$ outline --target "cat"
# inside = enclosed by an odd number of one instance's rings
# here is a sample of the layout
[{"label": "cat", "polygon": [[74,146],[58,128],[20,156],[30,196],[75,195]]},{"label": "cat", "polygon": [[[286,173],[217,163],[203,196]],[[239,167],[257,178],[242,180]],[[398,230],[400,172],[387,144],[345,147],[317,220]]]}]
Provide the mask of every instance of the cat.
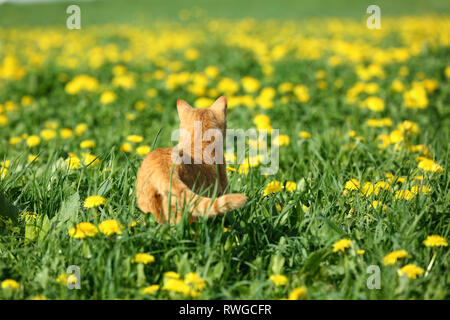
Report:
[{"label": "cat", "polygon": [[[244,206],[247,200],[245,194],[225,194],[228,188],[226,169],[223,153],[221,153],[221,160],[214,163],[205,159],[196,162],[198,153],[194,149],[194,123],[200,124],[202,132],[212,129],[219,130],[224,140],[226,133],[227,99],[223,96],[215,101],[209,108],[197,109],[192,107],[182,99],[177,100],[177,109],[180,122],[180,138],[177,146],[173,148],[154,149],[145,157],[137,174],[136,189],[137,203],[140,210],[145,213],[152,213],[158,222],[162,223],[178,221],[182,218],[183,208],[187,208],[190,215],[189,222],[196,221],[200,216],[212,217]],[[181,156],[192,161],[183,161],[179,164],[174,164],[172,154],[176,152]],[[201,155],[209,144],[202,140],[201,144]],[[214,194],[218,197],[213,199]]]}]

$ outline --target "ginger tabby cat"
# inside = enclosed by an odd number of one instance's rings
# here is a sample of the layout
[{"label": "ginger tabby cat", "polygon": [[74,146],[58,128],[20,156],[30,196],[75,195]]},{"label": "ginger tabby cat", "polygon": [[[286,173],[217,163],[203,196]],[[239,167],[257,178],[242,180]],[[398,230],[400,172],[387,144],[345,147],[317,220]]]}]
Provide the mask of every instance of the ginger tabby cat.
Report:
[{"label": "ginger tabby cat", "polygon": [[[201,216],[211,217],[244,206],[246,202],[246,196],[242,194],[226,194],[228,183],[224,158],[222,153],[220,164],[208,162],[205,155],[200,155],[200,161],[198,161],[199,152],[203,153],[208,144],[202,139],[200,151],[193,140],[200,137],[194,135],[194,123],[200,123],[202,132],[212,129],[217,129],[225,140],[227,103],[226,98],[222,96],[216,100],[210,108],[204,109],[193,109],[189,104],[182,100],[177,100],[177,108],[180,121],[180,139],[175,151],[171,148],[156,149],[150,152],[143,161],[137,176],[137,199],[138,207],[145,213],[152,213],[158,222],[163,223],[168,222],[170,213],[170,222],[180,221],[184,207],[187,207],[190,214],[189,221],[194,221]],[[186,158],[191,159],[174,165],[172,158],[173,151]],[[213,196],[216,186],[216,199],[208,198]],[[171,197],[169,211],[169,188]],[[200,192],[203,196],[196,194]]]}]

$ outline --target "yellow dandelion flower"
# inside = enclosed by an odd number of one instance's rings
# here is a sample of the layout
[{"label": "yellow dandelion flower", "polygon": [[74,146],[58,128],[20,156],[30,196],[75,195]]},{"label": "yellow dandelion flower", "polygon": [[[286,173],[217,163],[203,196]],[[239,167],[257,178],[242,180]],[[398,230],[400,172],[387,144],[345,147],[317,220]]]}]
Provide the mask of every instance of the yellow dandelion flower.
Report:
[{"label": "yellow dandelion flower", "polygon": [[92,195],[94,196],[89,196],[89,197],[85,199],[84,206],[86,208],[90,208],[97,207],[106,203],[106,199],[104,197],[97,195]]},{"label": "yellow dandelion flower", "polygon": [[127,153],[131,151],[132,149],[132,145],[130,143],[126,142],[127,143],[122,144],[120,148],[120,150]]},{"label": "yellow dandelion flower", "polygon": [[73,131],[71,129],[67,128],[64,128],[60,130],[60,134],[61,138],[65,139],[69,139],[70,138],[73,136]]},{"label": "yellow dandelion flower", "polygon": [[14,290],[18,289],[19,285],[19,284],[16,280],[10,279],[6,279],[1,282],[1,287],[2,289],[6,289],[8,288]]},{"label": "yellow dandelion flower", "polygon": [[345,187],[343,187],[347,190],[358,190],[360,187],[360,181],[354,178],[350,180],[349,180],[345,183]]},{"label": "yellow dandelion flower", "polygon": [[305,131],[300,131],[298,135],[301,138],[306,140],[311,138],[311,134],[309,132]]},{"label": "yellow dandelion flower", "polygon": [[94,155],[87,153],[82,153],[83,159],[84,164],[89,167],[91,167],[98,166],[100,163],[100,159]]},{"label": "yellow dandelion flower", "polygon": [[153,294],[157,292],[159,290],[160,286],[161,285],[155,284],[153,285],[151,285],[146,287],[141,290],[141,293],[144,294]]},{"label": "yellow dandelion flower", "polygon": [[285,146],[289,145],[290,141],[290,137],[287,135],[281,134],[274,138],[272,142],[273,143],[276,145],[281,146]]},{"label": "yellow dandelion flower", "polygon": [[90,149],[94,148],[96,144],[95,145],[95,141],[91,140],[85,140],[81,142],[80,145],[81,148],[85,148]]},{"label": "yellow dandelion flower", "polygon": [[297,186],[296,182],[291,181],[287,181],[285,187],[286,190],[290,192],[292,192],[296,190]]},{"label": "yellow dandelion flower", "polygon": [[395,193],[394,197],[395,199],[399,199],[410,200],[415,196],[415,194],[409,190],[399,190]]},{"label": "yellow dandelion flower", "polygon": [[100,232],[108,236],[113,236],[111,235],[118,234],[118,235],[122,234],[121,228],[122,226],[114,219],[110,219],[103,221],[99,224],[99,228]]},{"label": "yellow dandelion flower", "polygon": [[143,141],[143,137],[138,135],[130,135],[126,137],[127,140],[131,142],[138,143],[142,142]]},{"label": "yellow dandelion flower", "polygon": [[74,130],[76,135],[79,136],[81,136],[88,128],[87,124],[83,123],[81,123],[76,126]]},{"label": "yellow dandelion flower", "polygon": [[56,282],[57,282],[63,285],[67,285],[68,283],[72,283],[72,284],[76,283],[77,279],[75,275],[71,274],[71,275],[64,273],[62,273],[57,277]]},{"label": "yellow dandelion flower", "polygon": [[75,155],[76,156],[69,156],[66,160],[65,158],[65,162],[70,170],[72,170],[80,168],[81,164],[81,160]]},{"label": "yellow dandelion flower", "polygon": [[200,275],[195,272],[191,272],[187,274],[186,273],[184,280],[186,283],[194,287],[192,288],[197,291],[200,291],[204,290],[206,286],[206,282]]},{"label": "yellow dandelion flower", "polygon": [[136,153],[140,155],[144,155],[148,154],[151,150],[150,146],[146,145],[143,145],[141,146],[136,149]]},{"label": "yellow dandelion flower", "polygon": [[132,262],[135,263],[141,263],[146,264],[154,262],[155,260],[154,256],[146,253],[139,253],[135,255],[134,259],[132,259]]},{"label": "yellow dandelion flower", "polygon": [[424,243],[425,246],[430,247],[448,246],[448,243],[446,239],[445,238],[438,235],[429,235],[423,243]]},{"label": "yellow dandelion flower", "polygon": [[282,190],[282,183],[278,181],[271,181],[266,187],[264,191],[264,196],[275,193],[283,191]]},{"label": "yellow dandelion flower", "polygon": [[340,252],[345,252],[345,248],[346,250],[350,245],[352,242],[352,240],[348,239],[341,239],[333,244],[333,252],[337,252],[342,251]]},{"label": "yellow dandelion flower", "polygon": [[11,145],[15,145],[21,142],[22,140],[22,138],[17,136],[13,137],[12,136],[9,140],[9,142]]},{"label": "yellow dandelion flower", "polygon": [[288,279],[285,275],[279,274],[274,274],[269,277],[269,280],[273,282],[277,288],[279,286],[284,286],[287,284],[288,280]]},{"label": "yellow dandelion flower", "polygon": [[102,93],[100,97],[100,103],[104,105],[109,104],[113,102],[117,99],[117,95],[112,91],[106,91]]},{"label": "yellow dandelion flower", "polygon": [[91,223],[87,222],[82,222],[71,228],[68,232],[69,236],[79,239],[83,239],[87,237],[94,237],[98,232],[98,230],[96,226]]},{"label": "yellow dandelion flower", "polygon": [[409,279],[416,279],[416,278],[424,273],[424,269],[413,264],[408,264],[398,270],[398,275],[400,276],[407,275]]},{"label": "yellow dandelion flower", "polygon": [[444,171],[444,168],[430,159],[424,158],[418,164],[418,168],[422,169],[422,170],[440,174],[441,173]]},{"label": "yellow dandelion flower", "polygon": [[381,208],[383,212],[386,211],[387,207],[380,201],[373,201],[370,206],[374,209],[376,209]]},{"label": "yellow dandelion flower", "polygon": [[293,300],[306,299],[307,295],[307,287],[305,286],[301,286],[294,289],[290,292],[288,300]]},{"label": "yellow dandelion flower", "polygon": [[33,147],[39,145],[41,141],[40,137],[35,135],[30,135],[26,140],[26,142],[29,147]]},{"label": "yellow dandelion flower", "polygon": [[410,254],[405,250],[401,249],[403,250],[398,250],[391,252],[384,257],[383,260],[383,264],[386,265],[394,265],[400,259],[404,259],[411,258]]},{"label": "yellow dandelion flower", "polygon": [[168,278],[165,282],[163,286],[163,290],[168,291],[185,294],[185,296],[189,296],[191,292],[191,287],[184,281],[180,279]]},{"label": "yellow dandelion flower", "polygon": [[52,129],[45,129],[40,132],[41,137],[45,140],[50,140],[55,138],[56,136],[56,131]]},{"label": "yellow dandelion flower", "polygon": [[171,279],[179,279],[180,277],[181,276],[177,273],[173,271],[168,271],[164,273],[164,277]]}]

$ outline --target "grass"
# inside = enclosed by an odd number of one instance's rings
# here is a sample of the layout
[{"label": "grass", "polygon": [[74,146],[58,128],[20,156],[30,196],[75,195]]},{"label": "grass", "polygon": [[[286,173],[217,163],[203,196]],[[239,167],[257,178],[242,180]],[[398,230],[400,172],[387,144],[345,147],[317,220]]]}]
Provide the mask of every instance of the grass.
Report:
[{"label": "grass", "polygon": [[[15,57],[26,73],[12,81],[0,67],[0,114],[7,119],[0,128],[0,161],[10,160],[5,176],[0,179],[0,280],[13,279],[19,283],[18,289],[0,288],[0,299],[27,299],[43,296],[49,299],[169,299],[186,298],[183,294],[161,289],[152,295],[140,292],[147,285],[168,283],[163,273],[173,270],[182,276],[196,271],[206,282],[198,297],[204,299],[286,299],[295,287],[306,286],[308,299],[449,299],[449,247],[429,248],[422,242],[433,233],[449,239],[448,113],[449,89],[448,64],[449,48],[435,37],[441,34],[448,35],[448,18],[383,20],[385,32],[380,38],[352,20],[345,22],[341,33],[309,23],[294,23],[296,30],[285,30],[282,21],[262,23],[258,26],[223,22],[223,30],[205,32],[204,23],[191,20],[186,29],[172,22],[135,29],[131,27],[87,28],[75,34],[58,27],[22,28],[19,35],[11,25],[0,36],[0,45],[7,49],[0,56],[0,64],[4,69],[6,55]],[[261,113],[270,116],[271,125],[290,137],[290,144],[280,147],[280,168],[275,176],[262,176],[257,166],[246,174],[228,171],[232,191],[245,193],[249,200],[245,207],[213,219],[190,224],[185,219],[177,226],[158,225],[150,214],[145,216],[145,223],[131,224],[142,217],[135,200],[135,177],[143,157],[136,151],[138,146],[145,145],[157,148],[171,146],[170,134],[178,125],[175,103],[179,97],[193,104],[201,96],[189,88],[189,82],[170,89],[168,75],[184,71],[201,73],[211,64],[219,69],[220,78],[209,80],[208,89],[218,89],[221,77],[230,77],[239,84],[244,75],[259,79],[262,87],[275,88],[274,108],[263,109],[260,104],[250,108],[241,103],[228,109],[228,128],[252,128],[254,116]],[[427,92],[428,103],[425,109],[406,108],[403,93],[391,90],[394,79],[400,79],[407,91],[413,89],[413,82],[434,79],[438,88]],[[106,219],[115,219],[121,223],[122,234],[109,236],[99,233],[93,238],[75,239],[67,231],[79,222],[88,221],[97,226]],[[401,62],[391,58],[381,65],[385,76],[363,79],[356,66],[375,64],[376,58],[365,45],[389,57],[389,48],[407,47],[409,58]],[[240,32],[260,40],[271,48],[279,42],[289,49],[284,57],[269,62],[274,71],[270,73],[257,45],[248,47],[248,40],[229,43]],[[406,180],[402,183],[390,182],[391,189],[365,195],[358,191],[344,191],[347,180],[354,178],[362,183],[385,181],[387,171]],[[402,141],[380,148],[377,136],[390,133],[406,120],[416,123],[421,131],[414,134],[404,133]],[[417,156],[408,146],[426,145],[430,151],[426,155],[442,167],[443,173],[424,171],[418,167]],[[98,80],[98,88],[69,94],[66,86],[79,74],[87,74]],[[69,290],[56,279],[72,265],[80,266],[81,290]],[[73,152],[81,158],[83,151],[95,155],[101,162],[70,170],[65,162]],[[398,270],[409,263],[426,270],[435,253],[436,257],[429,272],[414,279],[399,277]],[[281,92],[277,87],[284,82],[306,85],[310,98],[303,102],[294,94]],[[263,192],[270,181],[296,181],[296,191],[285,190],[263,197]],[[378,93],[360,93],[354,103],[349,102],[349,91],[358,82],[378,84]],[[115,86],[119,64],[136,80],[129,89]],[[367,268],[372,265],[380,266],[380,290],[369,290]],[[357,105],[370,96],[381,97],[385,104],[384,111],[376,112]],[[418,185],[428,186],[431,192],[415,194],[410,200],[394,198],[398,190],[409,190]],[[383,265],[383,259],[389,252],[405,249],[411,257],[400,260],[394,265]],[[86,197],[93,195],[105,196],[107,203],[97,208],[83,208]],[[131,133],[143,136],[143,142],[133,143],[130,153],[119,150]],[[313,48],[317,39],[326,39],[318,57],[307,58],[304,47]],[[374,128],[365,123],[370,118],[391,118],[393,126]],[[81,123],[87,124],[87,131],[62,139],[59,129],[75,129]],[[91,65],[95,47],[107,48],[103,62],[97,68]],[[131,262],[138,252],[155,256],[155,261],[146,265]],[[340,37],[347,44],[361,44],[344,52],[329,46]],[[106,106],[100,103],[101,93],[109,90],[116,92],[117,99]],[[333,243],[345,238],[352,239],[350,247],[341,252],[333,252]],[[286,285],[276,287],[269,276],[282,273],[288,280]],[[24,134],[41,136],[41,144],[29,148]],[[187,48],[197,48],[200,57],[190,60],[184,55]],[[235,94],[227,94],[228,98],[248,94],[256,99],[260,92],[245,93],[242,85]],[[122,53],[130,49],[132,58],[107,56],[116,49]],[[414,55],[411,34],[425,45]],[[299,57],[295,45],[306,35],[313,41],[302,45]],[[84,140],[95,140],[95,147],[87,150],[79,145]],[[326,88],[320,86],[316,73],[323,69]],[[362,62],[350,60],[355,50],[365,56]],[[56,136],[45,141],[43,129],[53,130]],[[311,132],[311,139],[298,138],[299,131]],[[372,201],[381,201],[387,207],[371,208]],[[329,57],[342,56],[342,63],[333,64]],[[160,80],[155,73],[158,69],[167,72]],[[24,104],[23,95],[32,97],[30,105]],[[137,101],[145,101],[146,108],[135,107]],[[156,89],[156,96],[148,96],[147,89]],[[29,162],[28,155],[38,155],[39,159]],[[101,1],[82,6],[104,6]],[[146,56],[150,50],[158,50],[156,56]],[[21,137],[16,145],[10,142],[12,137]],[[172,61],[179,61],[182,66],[178,71]],[[18,7],[6,6],[3,14]],[[70,41],[58,42],[59,34]],[[47,8],[60,8],[63,4],[53,4]],[[445,5],[440,2],[431,2],[439,8]],[[12,73],[21,73],[15,64]],[[406,66],[408,74],[399,75]],[[173,39],[184,41],[179,46]]]}]

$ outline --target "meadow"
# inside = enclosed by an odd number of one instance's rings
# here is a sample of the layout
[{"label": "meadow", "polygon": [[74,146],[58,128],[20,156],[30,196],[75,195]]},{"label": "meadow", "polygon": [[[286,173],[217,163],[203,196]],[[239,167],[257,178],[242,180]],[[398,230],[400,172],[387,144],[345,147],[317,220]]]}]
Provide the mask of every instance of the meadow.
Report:
[{"label": "meadow", "polygon": [[[0,35],[0,299],[449,299],[449,171],[450,15],[415,15],[382,18],[382,30],[368,30],[363,17],[322,17],[307,19],[211,18],[200,9],[182,10],[173,18],[155,20],[141,26],[130,23],[86,25],[80,30],[69,30],[63,25],[1,25]],[[247,158],[238,164],[233,154],[227,154],[227,169],[231,191],[245,193],[249,201],[243,208],[218,217],[189,224],[186,219],[175,225],[156,223],[152,215],[143,216],[136,205],[135,188],[136,173],[144,156],[152,149],[176,145],[170,134],[179,125],[175,101],[181,98],[198,108],[208,107],[220,95],[228,97],[228,129],[280,130],[280,137],[267,143],[279,145],[279,169],[275,175],[261,175],[261,159]],[[69,290],[67,284],[76,280],[66,269],[72,265],[80,267],[81,289]],[[375,269],[379,268],[379,288],[369,288],[368,281]],[[249,139],[246,148],[260,148],[262,141]]]}]

